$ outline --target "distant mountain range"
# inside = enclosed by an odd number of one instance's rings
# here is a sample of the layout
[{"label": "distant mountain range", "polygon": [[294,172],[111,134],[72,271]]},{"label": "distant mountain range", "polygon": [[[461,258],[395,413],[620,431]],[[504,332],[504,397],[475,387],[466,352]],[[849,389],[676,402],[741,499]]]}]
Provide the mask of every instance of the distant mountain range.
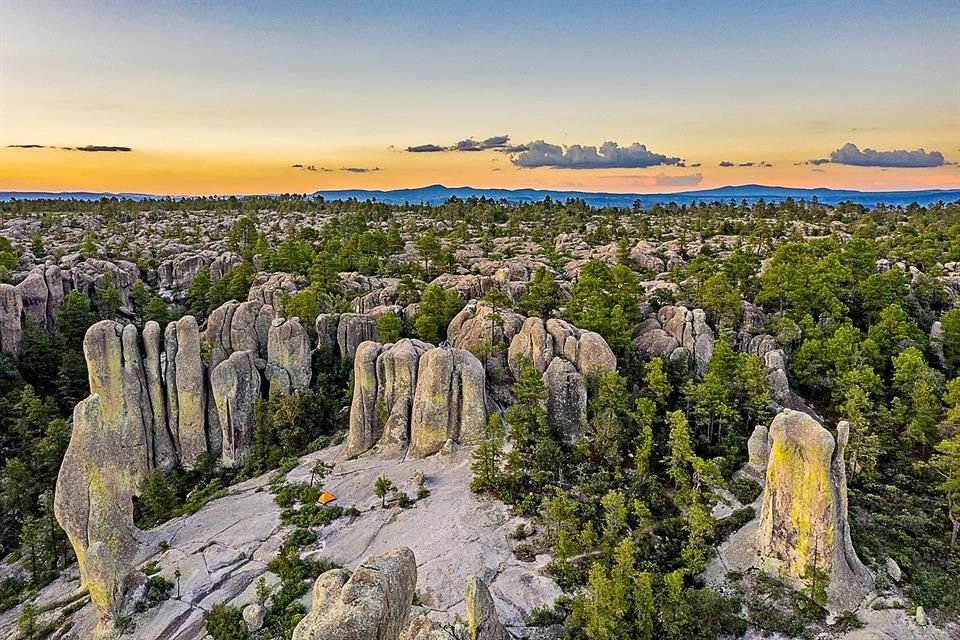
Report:
[{"label": "distant mountain range", "polygon": [[[354,198],[361,201],[370,199],[391,204],[441,204],[453,196],[460,198],[481,197],[518,203],[539,201],[549,197],[554,200],[581,199],[594,206],[630,207],[637,200],[643,207],[672,202],[683,204],[702,201],[711,202],[732,200],[754,202],[761,199],[776,202],[789,198],[811,200],[815,197],[822,203],[832,205],[845,201],[850,201],[866,206],[873,206],[879,203],[894,205],[906,205],[914,202],[925,205],[941,201],[948,202],[960,200],[960,189],[871,192],[822,188],[808,189],[758,185],[729,186],[706,190],[659,194],[634,194],[528,189],[490,189],[434,185],[417,188],[390,190],[340,190],[318,191],[311,195],[321,196],[328,200],[344,200]],[[15,199],[68,199],[95,200],[104,197],[118,197],[138,200],[153,197],[147,194],[129,193],[55,192],[30,192],[0,191],[0,202]]]}]

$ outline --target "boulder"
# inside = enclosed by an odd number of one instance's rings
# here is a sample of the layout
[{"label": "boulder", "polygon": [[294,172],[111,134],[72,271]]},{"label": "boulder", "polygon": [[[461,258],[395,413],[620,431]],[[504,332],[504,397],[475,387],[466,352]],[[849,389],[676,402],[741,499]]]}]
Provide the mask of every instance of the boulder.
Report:
[{"label": "boulder", "polygon": [[209,367],[213,369],[235,351],[249,351],[259,364],[267,358],[267,346],[270,328],[275,318],[274,308],[259,301],[247,302],[238,302],[232,299],[211,312],[203,336],[203,342],[209,355]]},{"label": "boulder", "polygon": [[466,625],[471,638],[486,640],[512,640],[512,637],[499,622],[493,600],[485,582],[477,576],[472,576],[467,580],[465,592],[465,601]]},{"label": "boulder", "polygon": [[244,607],[242,611],[242,615],[249,631],[254,632],[258,631],[263,627],[265,616],[268,610],[262,604],[256,603],[251,603]]},{"label": "boulder", "polygon": [[250,351],[236,351],[210,372],[210,384],[212,392],[212,399],[217,409],[222,436],[222,446],[221,461],[224,467],[241,466],[245,461],[252,445],[256,402],[260,397],[261,377]]},{"label": "boulder", "polygon": [[22,340],[22,302],[17,288],[10,284],[0,283],[0,351],[7,353],[15,357],[19,356]]},{"label": "boulder", "polygon": [[271,324],[268,335],[267,350],[267,377],[271,385],[271,391],[276,390],[288,393],[309,388],[312,376],[312,349],[309,336],[297,317],[287,319],[275,318]]},{"label": "boulder", "polygon": [[545,322],[541,318],[531,317],[525,320],[520,330],[511,340],[508,351],[508,363],[514,378],[518,378],[520,374],[521,362],[526,361],[542,372],[546,371],[554,356],[554,338],[547,332]]},{"label": "boulder", "polygon": [[748,440],[748,462],[747,467],[750,474],[760,479],[764,479],[768,465],[770,449],[768,428],[764,425],[758,424]]},{"label": "boulder", "polygon": [[525,318],[518,313],[508,310],[494,307],[484,302],[475,300],[468,303],[451,321],[447,330],[447,339],[452,346],[469,351],[482,360],[488,376],[492,382],[505,382],[509,373],[507,352],[513,338],[521,331]]},{"label": "boulder", "polygon": [[[45,276],[45,266],[39,266],[31,270],[21,282],[16,285],[22,304],[23,319],[37,327],[52,329],[48,324],[48,300],[49,292]],[[62,281],[61,283],[61,301],[62,299]]]},{"label": "boulder", "polygon": [[593,373],[607,373],[616,370],[617,363],[615,355],[602,337],[597,333],[580,329],[568,322],[557,319],[549,319],[546,323],[546,329],[553,339],[556,353],[561,354],[574,364],[581,373],[585,375]]},{"label": "boulder", "polygon": [[698,376],[702,376],[713,354],[714,331],[707,325],[705,312],[700,309],[691,310],[681,306],[665,305],[659,309],[655,317],[648,318],[635,327],[634,332],[633,348],[644,357],[663,357],[669,360],[686,360],[690,362]]},{"label": "boulder", "polygon": [[837,440],[813,418],[803,413],[787,409],[775,416],[769,430],[771,444],[759,524],[759,558],[764,570],[785,577],[799,586],[804,585],[804,575],[814,566],[826,576],[827,607],[832,612],[857,609],[874,584],[873,577],[858,558],[851,542],[847,509],[847,489],[843,453],[849,434],[847,422],[839,423]]},{"label": "boulder", "polygon": [[450,347],[440,347],[424,352],[419,362],[417,384],[413,402],[410,431],[411,437],[410,455],[417,458],[437,453],[449,439],[455,442],[473,442],[481,437],[486,421],[486,404],[485,377],[483,367],[478,359],[468,351]]},{"label": "boulder", "polygon": [[296,276],[289,273],[278,272],[267,274],[258,274],[248,292],[248,301],[257,301],[275,308],[279,306],[283,299],[295,295],[298,291]]},{"label": "boulder", "polygon": [[397,640],[408,621],[417,581],[417,566],[413,551],[402,546],[381,556],[368,556],[352,574],[344,569],[336,569],[322,574],[314,585],[311,610],[299,623],[293,633],[293,640]]},{"label": "boulder", "polygon": [[319,314],[315,322],[315,329],[318,341],[317,349],[329,349],[332,354],[339,354],[338,339],[338,327],[340,319],[340,314],[332,313]]},{"label": "boulder", "polygon": [[557,427],[564,435],[565,439],[572,442],[581,434],[586,421],[587,399],[587,389],[584,377],[570,361],[558,356],[553,359],[544,374],[544,384],[547,396],[546,406],[548,423]]},{"label": "boulder", "polygon": [[345,358],[354,356],[359,345],[365,341],[377,341],[376,321],[368,315],[351,313],[340,314],[337,329],[337,342],[340,357]]},{"label": "boulder", "polygon": [[887,574],[893,582],[898,583],[902,578],[902,570],[893,558],[887,557],[885,563],[885,570]]}]

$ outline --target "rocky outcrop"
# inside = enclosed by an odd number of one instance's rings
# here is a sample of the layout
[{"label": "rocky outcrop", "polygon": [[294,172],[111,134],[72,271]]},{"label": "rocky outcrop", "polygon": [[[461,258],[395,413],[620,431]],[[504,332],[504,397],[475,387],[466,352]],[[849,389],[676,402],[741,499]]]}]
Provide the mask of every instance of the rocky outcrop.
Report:
[{"label": "rocky outcrop", "polygon": [[34,267],[16,287],[21,298],[23,309],[24,320],[52,332],[57,330],[57,314],[64,297],[64,287],[63,276],[59,267],[55,265],[41,266]]},{"label": "rocky outcrop", "polygon": [[681,306],[666,305],[660,308],[655,317],[649,318],[640,323],[634,330],[633,348],[643,356],[651,358],[661,356],[671,360],[683,359],[690,362],[698,376],[702,376],[712,356],[715,334],[706,321],[706,313],[701,309],[690,310]]},{"label": "rocky outcrop", "polygon": [[496,287],[496,283],[494,279],[488,276],[474,275],[442,274],[433,280],[430,284],[434,284],[445,290],[455,290],[462,299],[469,301],[480,298],[488,291]]},{"label": "rocky outcrop", "polygon": [[767,321],[766,315],[760,308],[745,302],[742,304],[743,310],[740,330],[738,334],[738,347],[741,352],[753,354],[762,360],[767,370],[767,381],[771,389],[772,399],[779,404],[786,404],[791,395],[787,369],[786,355],[772,335],[764,332]]},{"label": "rocky outcrop", "polygon": [[69,269],[69,277],[73,288],[85,294],[93,302],[96,298],[96,292],[103,287],[103,282],[106,274],[110,274],[113,286],[118,292],[120,299],[120,312],[131,316],[134,310],[130,296],[133,286],[139,279],[139,269],[134,263],[120,259],[116,263],[96,258],[88,258]]},{"label": "rocky outcrop", "polygon": [[381,414],[386,418],[380,429],[382,432],[378,444],[387,452],[402,452],[407,448],[410,438],[410,419],[418,378],[419,361],[422,355],[434,346],[418,340],[403,339],[394,344],[386,346],[376,361],[378,420]]},{"label": "rocky outcrop", "polygon": [[326,313],[318,315],[315,321],[315,330],[318,342],[317,349],[328,349],[333,355],[339,355],[339,349],[337,341],[337,335],[340,318],[340,314],[336,313]]},{"label": "rocky outcrop", "polygon": [[410,430],[411,437],[410,456],[422,457],[438,452],[448,440],[455,442],[474,442],[482,435],[487,416],[486,409],[486,391],[484,370],[479,360],[468,351],[449,347],[439,347],[425,352],[420,359],[416,389],[413,401]]},{"label": "rocky outcrop", "polygon": [[546,406],[548,423],[560,430],[566,440],[572,441],[581,433],[586,423],[587,409],[587,391],[585,378],[570,361],[558,356],[553,359],[544,374],[543,378],[547,397]]},{"label": "rocky outcrop", "polygon": [[770,446],[768,428],[764,425],[758,424],[748,440],[748,460],[745,470],[748,474],[759,480],[764,481],[769,462]]},{"label": "rocky outcrop", "polygon": [[543,318],[531,317],[525,320],[520,330],[511,340],[508,350],[508,364],[515,379],[519,377],[522,362],[527,362],[542,372],[547,370],[555,354],[554,339],[552,335],[548,333]]},{"label": "rocky outcrop", "polygon": [[377,341],[376,320],[367,314],[346,313],[339,316],[337,327],[337,344],[340,357],[345,358],[351,358],[355,356],[358,346],[365,341]]},{"label": "rocky outcrop", "polygon": [[295,295],[298,291],[297,279],[293,274],[277,272],[266,274],[258,274],[248,293],[248,301],[256,301],[277,308],[283,299]]},{"label": "rocky outcrop", "polygon": [[514,337],[508,350],[509,366],[515,379],[519,377],[524,361],[544,373],[544,383],[547,394],[548,421],[559,428],[568,440],[575,440],[586,422],[586,408],[587,396],[586,379],[588,375],[600,375],[616,370],[617,363],[614,353],[600,335],[589,331],[583,331],[563,320],[550,319],[545,322],[541,319],[533,317],[525,320],[521,329]]},{"label": "rocky outcrop", "polygon": [[482,360],[487,374],[492,382],[502,382],[509,373],[507,352],[512,340],[520,331],[524,323],[524,317],[513,311],[493,307],[485,302],[471,300],[451,321],[447,330],[447,339],[452,346],[469,351]]},{"label": "rocky outcrop", "polygon": [[210,372],[210,383],[213,400],[217,409],[222,436],[222,446],[221,463],[227,467],[234,467],[243,465],[252,444],[256,401],[260,398],[261,378],[253,357],[249,351],[236,351]]},{"label": "rocky outcrop", "polygon": [[269,330],[275,318],[274,307],[258,301],[248,302],[239,302],[232,300],[225,303],[213,311],[208,318],[206,328],[203,334],[205,349],[209,354],[209,367],[213,369],[235,351],[249,351],[254,358],[260,361],[266,361]]},{"label": "rocky outcrop", "polygon": [[873,587],[873,577],[860,561],[851,543],[847,507],[847,489],[843,453],[849,434],[849,426],[844,422],[839,423],[837,440],[814,419],[803,413],[786,409],[776,416],[768,430],[771,444],[759,524],[759,557],[763,570],[783,576],[799,585],[808,580],[809,568],[814,567],[825,576],[828,608],[832,611],[855,610]]},{"label": "rocky outcrop", "polygon": [[287,319],[275,318],[271,324],[268,334],[266,375],[271,385],[271,389],[288,393],[309,388],[312,376],[312,348],[308,334],[297,317]]},{"label": "rocky outcrop", "polygon": [[19,356],[22,340],[22,302],[18,290],[10,284],[0,283],[0,351],[7,353],[15,357]]},{"label": "rocky outcrop", "polygon": [[344,451],[345,457],[354,457],[375,448],[384,457],[399,457],[409,448],[410,456],[421,457],[438,452],[449,440],[456,443],[472,441],[479,437],[486,419],[485,388],[483,369],[478,360],[468,352],[450,347],[438,348],[417,340],[403,339],[394,344],[383,345],[369,340],[360,344],[354,359],[354,394],[351,406],[350,427]]},{"label": "rocky outcrop", "polygon": [[378,413],[378,400],[377,360],[383,348],[381,344],[371,341],[364,341],[358,346],[354,359],[354,392],[351,406],[349,430],[345,446],[345,456],[352,457],[359,455],[370,449],[380,439],[382,427]]},{"label": "rocky outcrop", "polygon": [[401,547],[380,556],[372,556],[363,561],[352,574],[346,569],[336,569],[322,574],[314,585],[311,610],[296,627],[293,634],[294,640],[397,640],[407,624],[416,587],[417,567],[413,552],[409,548]]},{"label": "rocky outcrop", "polygon": [[354,312],[360,314],[366,314],[378,307],[396,305],[399,296],[398,289],[399,278],[386,278],[382,280],[380,287],[364,295],[356,297],[352,302],[352,307]]},{"label": "rocky outcrop", "polygon": [[88,589],[104,629],[108,629],[120,608],[137,546],[133,517],[133,499],[146,475],[153,466],[152,437],[152,416],[135,327],[123,327],[111,321],[102,321],[89,328],[84,339],[84,352],[88,364],[91,395],[76,405],[72,434],[58,477],[55,496],[55,516],[67,534],[77,556],[82,582]]},{"label": "rocky outcrop", "polygon": [[228,274],[242,263],[242,258],[237,254],[229,251],[221,254],[211,250],[194,253],[182,253],[171,259],[162,261],[157,268],[157,283],[161,296],[170,300],[183,300],[191,287],[196,276],[203,271],[207,269],[212,280],[216,280]]}]

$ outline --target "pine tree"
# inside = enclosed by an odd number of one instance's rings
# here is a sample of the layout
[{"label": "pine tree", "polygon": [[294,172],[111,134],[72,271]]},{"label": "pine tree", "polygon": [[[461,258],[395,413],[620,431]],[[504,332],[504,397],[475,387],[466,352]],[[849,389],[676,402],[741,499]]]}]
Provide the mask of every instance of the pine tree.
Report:
[{"label": "pine tree", "polygon": [[502,420],[499,414],[494,413],[489,416],[485,426],[483,439],[474,451],[471,469],[473,476],[471,483],[471,490],[475,492],[490,491],[497,492],[501,486],[502,482],[500,465],[503,457],[503,452],[505,432]]}]

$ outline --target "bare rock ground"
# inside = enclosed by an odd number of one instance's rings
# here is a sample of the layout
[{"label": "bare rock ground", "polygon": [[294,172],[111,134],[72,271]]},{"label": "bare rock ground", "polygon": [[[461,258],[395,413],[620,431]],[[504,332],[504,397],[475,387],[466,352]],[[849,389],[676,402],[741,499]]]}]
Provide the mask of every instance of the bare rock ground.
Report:
[{"label": "bare rock ground", "polygon": [[[513,556],[509,535],[522,520],[511,516],[506,506],[495,500],[476,496],[469,491],[471,455],[468,448],[423,459],[385,460],[369,456],[340,461],[342,444],[303,457],[287,477],[291,481],[309,481],[310,470],[318,459],[337,464],[324,486],[337,496],[336,505],[360,509],[360,517],[345,517],[317,530],[318,542],[304,550],[304,555],[323,557],[353,570],[363,558],[405,545],[414,551],[418,566],[417,599],[438,621],[464,615],[464,591],[467,578],[476,574],[488,583],[501,621],[508,627],[519,627],[533,608],[552,603],[562,591],[540,571],[547,558],[524,564]],[[141,534],[138,567],[155,560],[163,576],[175,584],[171,598],[145,613],[133,615],[133,637],[161,640],[198,640],[204,637],[202,614],[220,601],[240,608],[255,600],[255,582],[263,575],[273,587],[279,581],[266,567],[291,527],[280,526],[280,510],[269,491],[267,475],[232,486],[229,495],[206,504],[194,515],[177,518]],[[407,510],[393,505],[383,509],[373,490],[376,478],[382,474],[413,499],[417,490],[413,476],[418,470],[424,474],[430,495]],[[70,597],[80,585],[75,565],[40,593],[35,603],[39,606]],[[89,638],[97,619],[89,602],[70,617],[74,625],[62,638]],[[16,621],[20,606],[0,615],[0,637],[16,637]],[[310,606],[308,591],[303,604]],[[179,586],[174,574],[179,569]]]}]

